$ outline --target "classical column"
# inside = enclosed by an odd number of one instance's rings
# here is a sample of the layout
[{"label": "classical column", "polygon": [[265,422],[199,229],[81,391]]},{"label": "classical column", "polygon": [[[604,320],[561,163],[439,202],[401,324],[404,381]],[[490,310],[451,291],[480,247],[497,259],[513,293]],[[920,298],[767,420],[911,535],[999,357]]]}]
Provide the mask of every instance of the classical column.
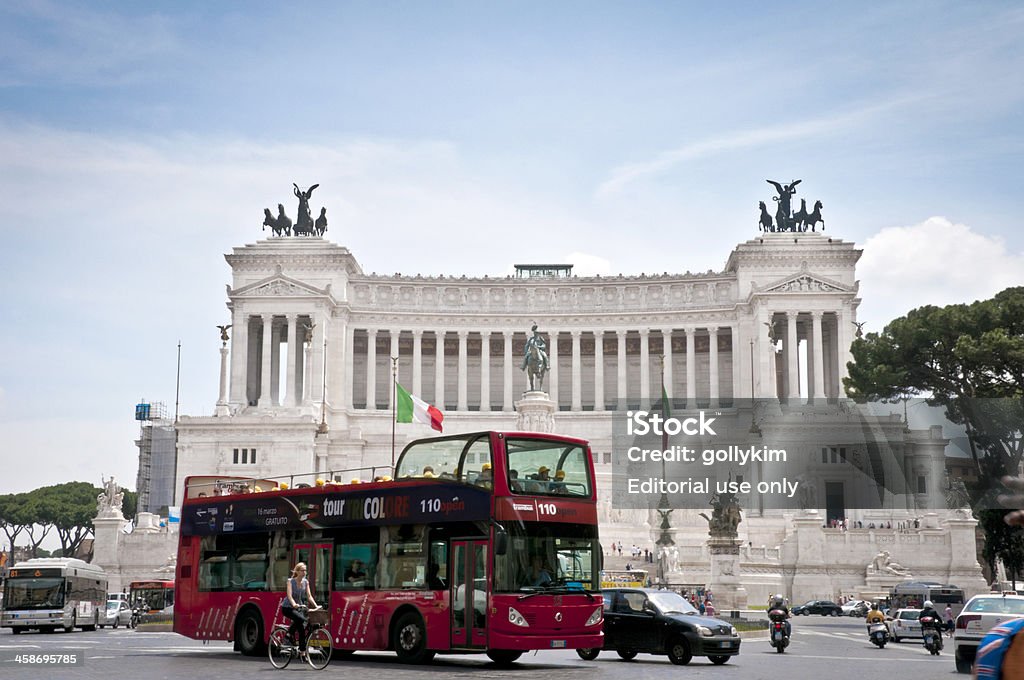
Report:
[{"label": "classical column", "polygon": [[366,367],[367,373],[366,389],[367,387],[366,404],[367,409],[376,409],[376,343],[377,329],[367,329],[367,363]]},{"label": "classical column", "polygon": [[446,408],[445,403],[445,350],[444,348],[446,331],[435,331],[436,344],[435,349],[435,384],[434,405],[439,409],[443,410]]},{"label": "classical column", "polygon": [[594,353],[595,360],[594,377],[594,411],[605,411],[604,388],[603,340],[603,331],[594,331],[595,338]]},{"label": "classical column", "polygon": [[853,360],[850,348],[855,337],[855,311],[847,303],[843,303],[838,312],[838,327],[837,331],[838,341],[837,353],[838,357],[837,373],[838,395],[843,397],[843,379],[848,376],[847,364]]},{"label": "classical column", "polygon": [[219,397],[216,406],[215,414],[218,416],[226,416],[230,413],[228,405],[228,384],[229,370],[228,361],[229,351],[225,340],[220,349],[221,358],[219,392]]},{"label": "classical column", "polygon": [[626,349],[627,331],[623,330],[616,330],[617,342],[617,392],[618,408],[624,408],[627,402],[627,378]]},{"label": "classical column", "polygon": [[549,333],[549,339],[548,348],[550,369],[548,377],[548,381],[549,385],[548,390],[549,397],[556,405],[557,411],[559,402],[558,393],[558,377],[559,373],[558,368],[558,332]]},{"label": "classical column", "polygon": [[794,311],[785,312],[787,328],[786,345],[786,356],[787,378],[788,387],[787,392],[787,397],[791,400],[799,398],[798,349],[797,320],[798,316],[798,312]]},{"label": "classical column", "polygon": [[503,370],[503,403],[502,410],[505,412],[513,412],[513,366],[514,364],[512,352],[514,331],[503,331],[504,344],[503,359],[504,363]]},{"label": "classical column", "polygon": [[247,388],[248,378],[249,314],[237,310],[232,319],[231,347],[230,357],[231,367],[230,390],[230,398],[233,403],[244,405],[248,405]]},{"label": "classical column", "polygon": [[467,356],[468,330],[462,329],[457,331],[458,339],[458,358],[457,411],[468,411],[468,377],[467,372],[468,360]]},{"label": "classical column", "polygon": [[281,349],[282,335],[284,328],[283,324],[277,324],[271,323],[271,402],[275,405],[283,405],[284,401],[282,397],[282,387],[280,383]]},{"label": "classical column", "polygon": [[822,400],[826,398],[824,387],[824,360],[823,351],[824,347],[822,329],[822,320],[823,312],[816,311],[811,313],[812,323],[812,336],[813,348],[812,346],[813,358],[812,362],[813,370],[813,390],[810,396],[811,400]]},{"label": "classical column", "polygon": [[581,330],[571,330],[572,352],[572,384],[571,411],[582,411],[582,377]]},{"label": "classical column", "polygon": [[718,327],[711,327],[708,329],[709,337],[709,390],[710,408],[716,408],[719,406],[719,376],[718,353]]},{"label": "classical column", "polygon": [[671,400],[674,394],[673,385],[673,369],[672,328],[664,328],[661,330],[663,341],[663,358],[662,363],[663,367],[662,386],[668,399]]},{"label": "classical column", "polygon": [[262,316],[263,326],[261,343],[262,341],[261,387],[259,401],[259,406],[263,408],[272,406],[271,385],[272,363],[272,325],[273,317],[267,313]]},{"label": "classical column", "polygon": [[[344,351],[341,355],[342,359],[341,371],[343,375],[342,380],[342,398],[337,400],[345,407],[352,409],[355,401],[354,386],[354,342],[355,328],[350,319],[346,319],[343,333]],[[327,318],[324,318],[317,326],[323,330],[314,334],[314,351],[320,353],[322,362],[326,362],[328,358],[324,355]],[[324,397],[326,393],[322,384],[323,374],[327,372],[333,375],[338,375],[338,366],[328,365],[328,371],[324,371],[324,366],[321,362],[319,369],[321,374],[315,377],[317,389],[323,390]],[[315,393],[312,399],[317,400],[321,399],[321,394]]]},{"label": "classical column", "polygon": [[400,356],[399,342],[401,330],[390,330],[390,342],[389,359],[387,363],[387,374],[388,378],[386,382],[387,388],[387,408],[391,411],[394,398],[395,389],[393,385],[393,380],[398,380],[398,376],[393,374],[395,364],[394,359]]},{"label": "classical column", "polygon": [[[739,338],[738,325],[734,324],[730,326],[730,339],[733,389],[732,390],[734,407],[738,404],[738,400],[742,397],[744,389],[742,370],[742,356],[743,350]],[[754,396],[752,392],[748,397],[752,399]]]},{"label": "classical column", "polygon": [[297,394],[298,382],[298,377],[296,369],[297,361],[298,336],[297,315],[290,313],[287,317],[287,342],[288,344],[286,366],[286,397],[282,399],[282,403],[288,406],[295,406],[299,404],[299,399]]},{"label": "classical column", "polygon": [[697,408],[696,395],[696,367],[695,334],[696,330],[693,326],[685,328],[686,336],[686,397],[687,403],[686,408],[691,409]]},{"label": "classical column", "polygon": [[490,331],[485,330],[480,331],[481,339],[481,370],[480,403],[479,409],[482,413],[491,411],[490,404]]},{"label": "classical column", "polygon": [[306,404],[310,403],[311,399],[312,379],[312,340],[302,343],[303,353],[303,388],[301,398],[301,403]]},{"label": "classical column", "polygon": [[413,364],[412,391],[417,397],[422,398],[422,339],[423,331],[417,329],[412,331],[413,339]]},{"label": "classical column", "polygon": [[641,408],[649,406],[651,396],[650,379],[649,335],[651,331],[647,328],[643,328],[639,330],[640,336],[640,402]]}]

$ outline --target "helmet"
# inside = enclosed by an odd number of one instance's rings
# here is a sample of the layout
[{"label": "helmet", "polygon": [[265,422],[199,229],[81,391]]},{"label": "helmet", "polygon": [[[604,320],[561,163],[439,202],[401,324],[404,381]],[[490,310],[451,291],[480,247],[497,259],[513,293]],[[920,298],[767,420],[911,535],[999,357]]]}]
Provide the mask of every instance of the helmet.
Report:
[{"label": "helmet", "polygon": [[772,604],[776,604],[780,605],[784,602],[784,598],[782,594],[775,594],[772,598]]},{"label": "helmet", "polygon": [[928,600],[923,603],[923,607],[925,608],[929,608],[933,607],[933,605],[932,601]]},{"label": "helmet", "polygon": [[872,610],[876,611],[879,609],[879,605],[877,602],[873,602],[875,603],[872,603],[871,608]]}]

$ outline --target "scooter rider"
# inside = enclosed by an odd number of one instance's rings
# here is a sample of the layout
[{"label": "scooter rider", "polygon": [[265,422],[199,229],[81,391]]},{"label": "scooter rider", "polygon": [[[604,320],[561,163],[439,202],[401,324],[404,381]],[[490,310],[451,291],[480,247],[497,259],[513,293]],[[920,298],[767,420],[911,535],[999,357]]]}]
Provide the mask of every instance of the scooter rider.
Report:
[{"label": "scooter rider", "polygon": [[[790,612],[785,603],[785,599],[782,594],[776,594],[770,601],[768,608],[770,618],[784,618],[785,633],[787,637],[791,637],[791,624],[789,620],[790,616]],[[780,612],[780,613],[773,616],[773,612]]]},{"label": "scooter rider", "polygon": [[885,616],[881,611],[877,602],[876,603],[872,603],[870,611],[866,614],[866,621],[869,632],[871,625],[877,623],[885,623]]},{"label": "scooter rider", "polygon": [[[919,621],[924,618],[928,617],[932,618],[931,626],[935,628],[938,642],[938,647],[941,651],[943,647],[942,636],[942,620],[939,613],[935,610],[932,601],[924,601],[923,608],[919,614]],[[922,634],[923,632],[924,624],[922,624]]]}]

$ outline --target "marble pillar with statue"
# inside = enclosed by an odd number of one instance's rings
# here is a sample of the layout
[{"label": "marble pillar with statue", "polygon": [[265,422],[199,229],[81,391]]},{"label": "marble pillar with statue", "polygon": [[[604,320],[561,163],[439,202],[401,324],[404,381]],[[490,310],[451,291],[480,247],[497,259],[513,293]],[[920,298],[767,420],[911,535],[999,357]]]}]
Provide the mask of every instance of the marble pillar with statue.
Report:
[{"label": "marble pillar with statue", "polygon": [[520,369],[527,372],[528,386],[521,399],[515,402],[517,417],[517,428],[521,431],[543,432],[547,433],[554,432],[554,415],[557,410],[557,405],[543,389],[543,381],[549,366],[549,362],[546,343],[538,330],[537,324],[533,324],[530,335],[526,341],[522,363]]},{"label": "marble pillar with statue", "polygon": [[710,582],[708,586],[714,594],[719,609],[745,609],[747,605],[747,593],[742,580],[740,558],[740,548],[741,542],[738,538],[738,526],[742,521],[742,515],[738,500],[734,493],[715,493],[711,500],[712,515],[700,514],[708,522],[709,528],[707,542],[711,558]]}]

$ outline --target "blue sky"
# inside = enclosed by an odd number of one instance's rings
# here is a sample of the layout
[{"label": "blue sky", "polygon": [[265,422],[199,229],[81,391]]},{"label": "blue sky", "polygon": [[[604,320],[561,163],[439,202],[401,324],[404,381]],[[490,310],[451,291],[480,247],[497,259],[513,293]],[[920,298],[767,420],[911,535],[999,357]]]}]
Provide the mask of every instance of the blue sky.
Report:
[{"label": "blue sky", "polygon": [[757,203],[774,195],[764,179],[804,179],[798,197],[822,201],[829,234],[863,245],[861,318],[873,330],[916,305],[970,301],[1024,281],[1024,233],[1021,229],[1024,73],[1024,10],[1011,3],[594,3],[63,3],[14,1],[0,4],[0,201],[4,207],[0,264],[7,293],[0,302],[0,458],[32,454],[52,463],[15,471],[6,464],[0,493],[113,474],[133,488],[137,456],[132,408],[141,397],[173,404],[176,343],[183,342],[181,413],[208,415],[217,399],[218,324],[227,322],[224,288],[231,276],[222,254],[261,237],[262,209],[282,202],[294,214],[291,183],[321,185],[310,203],[328,208],[329,238],[350,248],[366,271],[501,276],[517,261],[573,261],[581,271],[606,274],[721,269],[733,245],[756,235]]}]

